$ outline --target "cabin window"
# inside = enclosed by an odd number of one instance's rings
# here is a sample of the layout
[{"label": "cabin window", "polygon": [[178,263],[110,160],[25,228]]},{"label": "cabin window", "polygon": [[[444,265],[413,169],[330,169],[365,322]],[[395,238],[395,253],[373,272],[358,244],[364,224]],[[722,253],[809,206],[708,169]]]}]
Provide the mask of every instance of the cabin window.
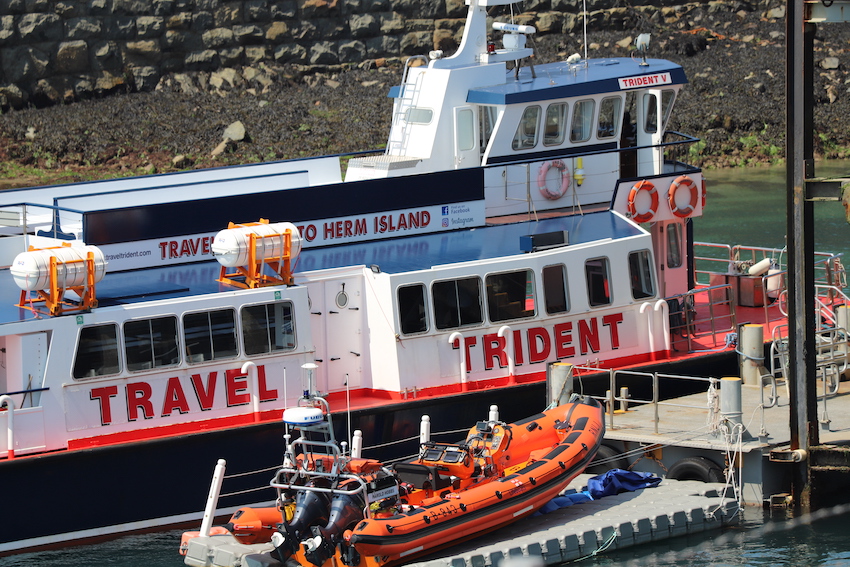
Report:
[{"label": "cabin window", "polygon": [[618,126],[620,123],[620,119],[622,104],[622,97],[607,97],[602,100],[600,104],[599,116],[597,130],[597,138],[602,139],[617,137],[618,132]]},{"label": "cabin window", "polygon": [[241,324],[244,344],[243,344],[245,355],[253,355],[266,354],[280,351],[293,350],[296,346],[296,341],[291,301],[248,306],[241,308]]},{"label": "cabin window", "polygon": [[447,329],[483,323],[483,317],[481,294],[481,282],[479,277],[470,277],[454,280],[435,282],[432,286],[432,295],[434,304],[435,324],[438,329]]},{"label": "cabin window", "polygon": [[551,104],[547,107],[544,134],[544,145],[550,146],[554,146],[562,144],[565,138],[568,110],[568,104],[563,102]]},{"label": "cabin window", "polygon": [[565,266],[561,264],[544,267],[542,271],[543,288],[546,312],[550,314],[566,313],[569,309],[568,292]]},{"label": "cabin window", "polygon": [[177,329],[177,318],[172,316],[124,322],[124,343],[128,371],[139,371],[176,365],[179,361]]},{"label": "cabin window", "polygon": [[417,284],[399,287],[397,291],[398,307],[400,327],[403,334],[410,334],[419,333],[427,331],[426,304],[427,299],[425,286],[422,284]]},{"label": "cabin window", "polygon": [[405,114],[405,121],[411,124],[421,124],[426,125],[430,123],[433,117],[433,110],[425,108],[413,107],[412,108],[408,108]]},{"label": "cabin window", "polygon": [[629,253],[629,271],[633,298],[638,300],[655,296],[652,273],[652,266],[650,260],[650,254],[648,250],[643,250]]},{"label": "cabin window", "polygon": [[663,128],[666,129],[666,125],[670,116],[673,105],[675,98],[675,91],[671,89],[662,91],[661,103],[662,107],[662,113],[663,121],[662,119]]},{"label": "cabin window", "polygon": [[682,266],[682,225],[677,223],[671,223],[666,226],[667,250],[667,258],[666,265],[670,268],[677,268]]},{"label": "cabin window", "polygon": [[531,149],[537,145],[538,137],[538,127],[541,110],[540,106],[528,106],[525,110],[519,124],[512,143],[513,150]]},{"label": "cabin window", "polygon": [[83,379],[117,374],[120,370],[118,341],[117,336],[117,325],[113,324],[100,325],[84,327],[80,330],[79,339],[75,356],[72,374],[75,379]]},{"label": "cabin window", "polygon": [[585,264],[585,271],[588,294],[589,306],[594,307],[603,306],[611,304],[610,285],[610,275],[609,262],[607,258],[588,259]]},{"label": "cabin window", "polygon": [[496,107],[490,106],[479,106],[479,124],[480,146],[480,151],[483,155],[488,145],[494,129],[497,117],[497,111]]},{"label": "cabin window", "polygon": [[470,109],[459,109],[456,118],[457,122],[456,126],[457,130],[456,135],[456,140],[458,151],[468,151],[473,149],[475,141],[474,124],[474,112]]},{"label": "cabin window", "polygon": [[583,142],[588,140],[591,136],[595,105],[593,100],[584,100],[576,103],[574,110],[571,131],[571,142]]},{"label": "cabin window", "polygon": [[647,133],[654,133],[658,131],[657,97],[653,94],[645,94],[643,98],[644,102],[644,113],[645,117],[644,130]]},{"label": "cabin window", "polygon": [[533,317],[535,313],[534,287],[533,274],[531,270],[521,270],[512,272],[488,275],[485,280],[487,293],[488,313],[490,321],[495,322],[522,318]]},{"label": "cabin window", "polygon": [[236,357],[237,351],[235,313],[231,308],[213,311],[186,314],[183,318],[184,341],[188,363],[198,363],[213,360]]}]

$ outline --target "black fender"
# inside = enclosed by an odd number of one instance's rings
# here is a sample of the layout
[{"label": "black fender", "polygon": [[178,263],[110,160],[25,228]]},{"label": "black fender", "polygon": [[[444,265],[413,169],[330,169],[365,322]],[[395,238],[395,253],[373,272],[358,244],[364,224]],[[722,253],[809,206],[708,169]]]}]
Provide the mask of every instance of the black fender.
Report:
[{"label": "black fender", "polygon": [[700,456],[690,456],[684,458],[673,464],[666,474],[666,478],[678,480],[695,480],[710,483],[726,483],[726,477],[723,468],[710,459]]}]

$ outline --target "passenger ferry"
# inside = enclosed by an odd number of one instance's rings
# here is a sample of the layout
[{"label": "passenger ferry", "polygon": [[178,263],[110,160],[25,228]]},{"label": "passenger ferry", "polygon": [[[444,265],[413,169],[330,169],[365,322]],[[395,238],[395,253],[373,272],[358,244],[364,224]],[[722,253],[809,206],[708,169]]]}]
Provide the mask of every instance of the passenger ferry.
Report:
[{"label": "passenger ferry", "polygon": [[[487,9],[508,5],[507,0],[471,0],[462,43],[451,57],[438,52],[407,61],[394,97],[392,125],[385,152],[359,154],[349,161],[343,182],[340,156],[11,191],[0,195],[0,278],[0,482],[5,510],[50,510],[43,522],[9,522],[0,533],[0,554],[198,521],[202,513],[208,472],[220,457],[260,474],[280,465],[281,414],[301,396],[305,372],[314,373],[318,391],[334,405],[348,409],[339,438],[361,429],[367,458],[389,459],[413,450],[385,443],[415,437],[423,413],[452,430],[498,405],[505,422],[515,421],[542,404],[545,374],[555,362],[604,368],[676,362],[736,364],[734,350],[721,338],[735,327],[746,285],[782,282],[779,253],[755,248],[755,264],[768,260],[772,280],[729,275],[729,266],[745,260],[740,250],[721,250],[710,287],[698,287],[691,219],[701,216],[706,197],[702,172],[675,159],[696,139],[667,130],[668,119],[687,78],[679,64],[640,56],[597,60],[575,55],[566,61],[534,66],[526,40],[535,28],[488,18]],[[222,515],[275,496],[238,490],[238,473],[218,512]],[[766,284],[749,321],[775,312]],[[834,275],[839,264],[827,257],[824,272]]]}]

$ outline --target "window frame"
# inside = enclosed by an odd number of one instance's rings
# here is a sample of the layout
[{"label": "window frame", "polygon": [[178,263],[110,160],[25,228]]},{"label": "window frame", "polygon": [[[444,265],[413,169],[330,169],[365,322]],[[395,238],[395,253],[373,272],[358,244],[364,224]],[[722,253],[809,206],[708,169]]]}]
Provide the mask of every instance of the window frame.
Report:
[{"label": "window frame", "polygon": [[[529,268],[496,272],[486,274],[484,278],[484,286],[488,320],[494,323],[498,322],[527,319],[535,317],[537,313],[537,301],[534,270]],[[523,294],[519,299],[520,306],[527,302],[529,286],[531,290],[533,306],[531,310],[522,308],[520,314],[513,316],[509,313],[510,305],[517,301],[511,301],[512,297],[506,297],[508,301],[507,305],[497,305],[496,294],[490,292],[495,288],[491,279],[503,276],[517,275],[525,273],[525,280]],[[497,292],[509,294],[511,290],[503,292]],[[494,317],[495,312],[500,317]],[[508,280],[508,284],[514,283]],[[499,314],[500,310],[504,315]]]},{"label": "window frame", "polygon": [[[426,333],[430,330],[429,311],[429,301],[427,285],[423,282],[412,282],[414,283],[402,284],[396,288],[396,298],[397,308],[396,310],[398,318],[400,332],[404,335],[417,335]],[[418,287],[421,289],[421,304],[422,310],[421,315],[418,320],[422,323],[424,327],[414,331],[405,331],[405,321],[409,319],[404,316],[404,312],[401,294],[403,290]],[[416,307],[415,305],[410,307]]]},{"label": "window frame", "polygon": [[[298,347],[298,338],[294,305],[291,300],[272,301],[250,304],[241,306],[238,311],[239,346],[244,356],[268,356],[295,351]],[[278,332],[278,328],[285,330],[287,317],[285,313],[281,322],[274,322],[275,333],[268,332],[273,327],[268,324],[268,309],[280,305],[282,309],[287,307],[290,332]],[[256,329],[247,329],[249,317],[246,317],[246,310],[264,308],[265,325],[256,325]],[[249,339],[253,336],[265,339],[266,350],[249,349]],[[278,333],[281,338],[291,335],[293,344],[278,347],[276,340]]]},{"label": "window frame", "polygon": [[[545,265],[541,270],[541,282],[543,290],[543,303],[547,315],[556,315],[570,312],[570,300],[568,276],[567,270],[564,263]],[[564,310],[550,310],[550,297],[547,274],[547,270],[554,269],[560,268],[561,282],[563,288],[564,306]],[[552,282],[552,285],[557,285],[558,282]]]},{"label": "window frame", "polygon": [[[627,264],[629,272],[629,279],[632,298],[638,301],[654,298],[657,294],[655,282],[653,264],[651,261],[651,252],[647,249],[629,251],[627,259]],[[633,262],[633,258],[640,256],[636,261],[638,265]],[[640,272],[635,274],[636,267]],[[648,284],[649,290],[645,289]]]},{"label": "window frame", "polygon": [[[606,256],[601,256],[585,259],[584,266],[585,278],[588,306],[591,308],[600,308],[607,307],[613,304],[611,284],[611,278],[610,259]],[[592,262],[599,262],[600,271],[598,275],[602,276],[601,289],[596,283],[591,281],[592,276],[597,275],[588,270]],[[606,301],[600,302],[595,299],[597,289],[603,293]]]},{"label": "window frame", "polygon": [[[438,280],[431,282],[431,300],[433,311],[433,319],[435,329],[442,331],[461,328],[471,327],[480,325],[484,323],[484,302],[482,290],[482,278],[478,275],[467,276]],[[458,288],[458,282],[474,280],[477,286],[477,305],[479,317],[477,321],[464,322],[462,315],[464,311],[461,306],[460,295]],[[457,324],[440,325],[442,312],[438,312],[438,307],[443,308],[450,304],[438,305],[438,299],[443,297],[442,291],[438,294],[435,290],[435,286],[443,286],[451,283],[454,283],[455,294],[454,298],[455,300],[454,307],[457,317]],[[468,311],[469,307],[465,309]]]},{"label": "window frame", "polygon": [[[71,376],[76,381],[83,381],[121,374],[123,366],[122,361],[122,341],[117,321],[84,326],[79,329],[74,350],[74,358],[71,370]],[[90,359],[99,354],[103,357],[103,353],[109,354],[109,350],[115,358],[114,372],[111,366],[104,364],[99,367],[104,372],[97,372],[97,367],[89,363],[86,372],[95,371],[92,375],[78,374],[77,370],[81,360],[81,354]],[[110,327],[114,331],[111,340],[104,340],[96,336],[90,337],[83,336],[91,331]],[[86,342],[93,346],[96,341],[98,349],[89,348],[83,353],[84,339],[92,339]],[[111,349],[107,350],[101,346],[111,346]]]},{"label": "window frame", "polygon": [[[124,358],[127,372],[147,372],[167,368],[172,368],[181,365],[183,347],[181,343],[181,334],[176,313],[157,316],[125,320],[121,326],[122,331]],[[161,328],[153,329],[153,322],[164,322],[170,319],[173,323],[172,330],[173,347],[170,346],[169,338],[165,337]],[[143,333],[128,333],[128,326],[135,326],[147,322],[148,331],[147,336]],[[148,340],[147,346],[150,351],[150,360],[144,361],[136,354],[144,351],[145,346],[145,335]],[[174,362],[159,363],[171,350],[175,351]],[[168,349],[162,352],[158,352],[157,345],[169,345]],[[131,341],[137,341],[139,345],[131,345]],[[150,363],[148,368],[143,365]]]},{"label": "window frame", "polygon": [[[236,311],[232,306],[222,308],[188,312],[183,313],[181,319],[186,362],[190,365],[200,364],[231,359],[238,357],[240,352],[240,345]],[[190,353],[189,325],[187,325],[187,318],[205,315],[208,324],[205,329],[209,332],[205,336],[208,340],[209,352],[212,358],[203,358],[199,360],[192,360],[199,354],[203,355],[206,351],[199,353]],[[223,323],[213,323],[212,314],[229,312],[231,316],[231,331],[233,354],[217,356],[216,337],[221,335],[215,332],[215,327]]]}]

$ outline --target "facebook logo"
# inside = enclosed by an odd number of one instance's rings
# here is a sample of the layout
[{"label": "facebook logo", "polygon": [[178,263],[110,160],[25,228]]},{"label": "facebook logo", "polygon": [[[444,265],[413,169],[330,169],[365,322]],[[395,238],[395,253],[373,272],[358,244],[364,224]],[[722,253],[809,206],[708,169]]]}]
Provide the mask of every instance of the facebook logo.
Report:
[{"label": "facebook logo", "polygon": [[449,213],[449,207],[447,206],[442,206],[442,215],[448,215]]}]

